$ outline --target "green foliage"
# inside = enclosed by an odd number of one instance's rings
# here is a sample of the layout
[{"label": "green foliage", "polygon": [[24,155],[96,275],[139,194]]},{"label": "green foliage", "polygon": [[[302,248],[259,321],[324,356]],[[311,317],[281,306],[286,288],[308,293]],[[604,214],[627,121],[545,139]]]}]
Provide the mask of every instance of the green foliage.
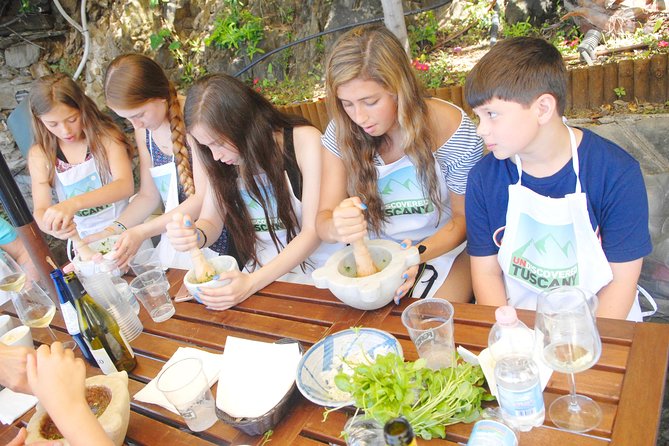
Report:
[{"label": "green foliage", "polygon": [[256,54],[261,54],[265,51],[258,47],[264,36],[264,27],[262,18],[256,16],[249,11],[245,9],[241,1],[235,0],[224,0],[225,8],[215,21],[212,33],[205,40],[206,45],[211,45],[212,43],[217,47],[232,50],[235,55],[238,55],[241,47],[246,45],[246,54],[251,61]]},{"label": "green foliage", "polygon": [[506,38],[520,37],[524,37],[532,35],[537,33],[537,29],[528,21],[518,22],[514,24],[505,24],[503,29],[503,33]]},{"label": "green foliage", "polygon": [[20,13],[30,13],[34,12],[35,8],[34,7],[31,3],[30,0],[20,0],[19,14]]},{"label": "green foliage", "polygon": [[445,438],[445,426],[461,422],[467,423],[472,422],[480,416],[481,402],[492,399],[483,387],[484,377],[481,367],[462,362],[447,369],[433,370],[426,367],[424,358],[413,362],[404,362],[400,356],[393,354],[377,356],[374,363],[348,364],[354,371],[352,375],[341,372],[335,378],[335,383],[340,390],[350,393],[354,397],[356,407],[365,411],[365,416],[373,418],[383,425],[390,419],[402,415],[408,420],[417,436],[427,440],[434,438]]},{"label": "green foliage", "polygon": [[202,39],[190,39],[183,43],[176,34],[171,30],[167,28],[162,28],[157,33],[150,35],[150,46],[154,51],[166,44],[173,58],[182,69],[181,78],[182,83],[186,85],[192,84],[194,80],[206,73],[206,69],[194,61],[201,54],[203,47]]},{"label": "green foliage", "polygon": [[158,7],[162,4],[167,3],[170,1],[168,0],[149,0],[149,6],[153,8],[157,8]]},{"label": "green foliage", "polygon": [[321,75],[316,73],[320,70],[320,65],[315,65],[313,70],[306,77],[296,78],[293,77],[278,81],[274,75],[274,66],[269,63],[267,71],[267,77],[262,79],[256,78],[249,82],[254,89],[265,96],[271,102],[276,105],[285,105],[314,99],[324,95],[323,87],[320,76]]},{"label": "green foliage", "polygon": [[410,45],[413,53],[417,52],[419,48],[423,48],[429,44],[429,46],[435,46],[437,39],[437,34],[439,30],[439,25],[437,20],[434,15],[433,11],[426,11],[415,16],[414,24],[410,24],[407,28]]},{"label": "green foliage", "polygon": [[620,99],[626,95],[626,91],[624,87],[616,87],[615,89],[614,87],[614,92],[617,98]]}]

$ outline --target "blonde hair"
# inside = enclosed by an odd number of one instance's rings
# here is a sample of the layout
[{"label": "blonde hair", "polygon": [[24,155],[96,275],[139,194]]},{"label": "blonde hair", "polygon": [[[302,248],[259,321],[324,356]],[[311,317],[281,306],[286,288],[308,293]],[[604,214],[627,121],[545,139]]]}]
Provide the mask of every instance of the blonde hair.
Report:
[{"label": "blonde hair", "polygon": [[186,138],[186,131],[181,107],[174,84],[170,82],[162,68],[155,61],[141,54],[126,54],[118,57],[111,62],[106,73],[104,87],[107,104],[113,108],[136,108],[153,99],[163,99],[167,101],[168,117],[171,133],[171,137],[179,181],[188,197],[193,195],[195,191]]},{"label": "blonde hair", "polygon": [[99,173],[104,184],[110,181],[112,177],[107,154],[103,141],[103,136],[113,139],[125,148],[129,156],[132,157],[132,148],[123,133],[108,115],[103,114],[77,83],[62,72],[45,76],[35,81],[29,94],[29,103],[32,119],[32,125],[36,143],[49,163],[48,181],[53,187],[58,146],[58,138],[48,130],[39,118],[48,113],[57,105],[63,105],[79,111],[83,132]]},{"label": "blonde hair", "polygon": [[355,79],[375,81],[395,97],[397,105],[397,118],[402,137],[399,148],[410,158],[415,165],[423,190],[427,191],[437,210],[442,211],[441,196],[432,148],[433,144],[431,135],[428,105],[425,100],[423,87],[416,78],[403,47],[394,35],[383,26],[373,25],[355,28],[340,37],[333,47],[326,64],[326,102],[329,114],[335,123],[337,144],[348,172],[347,187],[349,195],[359,195],[367,206],[368,222],[373,232],[380,233],[382,225],[386,220],[383,210],[383,203],[378,190],[378,176],[374,164],[374,156],[387,140],[386,136],[374,137],[369,135],[347,115],[337,95],[338,88]]}]

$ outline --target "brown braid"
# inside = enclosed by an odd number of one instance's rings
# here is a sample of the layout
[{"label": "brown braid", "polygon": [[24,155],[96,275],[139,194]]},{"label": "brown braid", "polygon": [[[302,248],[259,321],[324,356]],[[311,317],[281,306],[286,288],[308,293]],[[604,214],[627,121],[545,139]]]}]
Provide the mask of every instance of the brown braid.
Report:
[{"label": "brown braid", "polygon": [[174,156],[179,180],[187,197],[192,196],[195,192],[192,171],[190,163],[188,149],[186,145],[186,130],[181,109],[176,90],[173,84],[170,81],[170,96],[168,102],[168,116],[170,125]]}]

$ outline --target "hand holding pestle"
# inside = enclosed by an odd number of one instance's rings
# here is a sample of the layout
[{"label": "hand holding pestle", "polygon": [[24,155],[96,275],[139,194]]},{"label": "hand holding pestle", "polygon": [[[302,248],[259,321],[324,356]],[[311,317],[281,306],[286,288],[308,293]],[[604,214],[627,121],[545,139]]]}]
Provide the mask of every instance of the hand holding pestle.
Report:
[{"label": "hand holding pestle", "polygon": [[[377,273],[378,270],[372,259],[364,239],[359,239],[359,240],[352,242],[354,258],[355,260],[357,277],[365,277]],[[346,205],[351,206],[355,206],[355,204],[347,200]]]},{"label": "hand holding pestle", "polygon": [[[215,268],[205,258],[201,250],[195,246],[189,250],[193,264],[193,272],[195,276],[195,280],[200,283],[210,281],[216,274]],[[173,222],[181,223],[183,227],[190,229],[189,226],[193,228],[194,232],[198,231],[192,225],[189,215],[183,215],[179,213],[175,213],[172,218]]]}]

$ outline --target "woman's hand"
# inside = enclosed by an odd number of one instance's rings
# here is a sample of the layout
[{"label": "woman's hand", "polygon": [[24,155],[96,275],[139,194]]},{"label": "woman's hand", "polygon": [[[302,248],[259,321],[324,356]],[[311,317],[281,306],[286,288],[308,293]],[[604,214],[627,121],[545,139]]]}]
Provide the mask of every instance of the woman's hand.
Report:
[{"label": "woman's hand", "polygon": [[[406,270],[401,277],[405,280],[398,288],[395,293],[394,302],[398,305],[400,300],[408,294],[408,292],[414,285],[419,268],[419,265],[414,265]],[[401,244],[402,249],[406,249],[411,248],[412,244],[411,240],[405,239]]]},{"label": "woman's hand", "polygon": [[47,233],[52,236],[61,240],[67,240],[75,236],[79,235],[75,224],[73,222],[59,230],[43,230]]},{"label": "woman's hand", "polygon": [[196,228],[189,215],[183,215],[177,212],[172,215],[172,220],[166,226],[167,235],[174,249],[181,252],[187,252],[193,249],[199,249],[200,245]]},{"label": "woman's hand", "polygon": [[0,343],[0,383],[5,386],[14,391],[22,393],[30,393],[30,387],[27,380],[26,370],[27,366],[27,356],[34,354],[34,350],[21,346],[7,346]]},{"label": "woman's hand", "polygon": [[54,342],[51,346],[44,344],[39,347],[34,355],[28,356],[27,371],[28,382],[33,393],[55,421],[59,413],[63,417],[82,404],[87,405],[85,398],[85,386],[86,368],[82,359],[75,358],[73,351],[69,349],[64,349],[60,342]]},{"label": "woman's hand", "polygon": [[333,235],[338,242],[345,243],[351,243],[367,236],[367,222],[362,211],[367,208],[358,197],[351,197],[342,201],[332,212],[332,220],[335,233]]},{"label": "woman's hand", "polygon": [[254,291],[255,282],[252,274],[244,273],[236,270],[220,273],[218,280],[230,280],[230,283],[222,287],[214,288],[209,288],[201,287],[197,296],[208,309],[217,310],[225,310],[234,306],[248,298]]},{"label": "woman's hand", "polygon": [[135,255],[144,241],[147,237],[142,229],[141,225],[137,225],[122,232],[114,245],[112,253],[109,257],[115,261],[118,267],[122,270],[126,268],[129,262]]},{"label": "woman's hand", "polygon": [[47,208],[42,218],[45,228],[49,231],[62,231],[73,225],[73,215],[80,209],[77,209],[72,200],[68,199]]}]

